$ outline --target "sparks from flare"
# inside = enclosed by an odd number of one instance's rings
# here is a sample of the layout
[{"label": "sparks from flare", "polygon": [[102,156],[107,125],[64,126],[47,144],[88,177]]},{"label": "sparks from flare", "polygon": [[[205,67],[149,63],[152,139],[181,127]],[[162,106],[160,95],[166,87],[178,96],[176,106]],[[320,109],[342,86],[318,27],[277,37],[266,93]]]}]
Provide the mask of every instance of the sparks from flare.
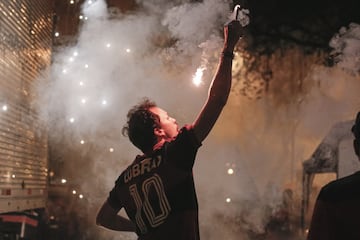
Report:
[{"label": "sparks from flare", "polygon": [[203,71],[206,69],[203,67],[199,67],[196,71],[196,72],[193,77],[193,83],[195,86],[199,86],[203,83],[202,81]]}]

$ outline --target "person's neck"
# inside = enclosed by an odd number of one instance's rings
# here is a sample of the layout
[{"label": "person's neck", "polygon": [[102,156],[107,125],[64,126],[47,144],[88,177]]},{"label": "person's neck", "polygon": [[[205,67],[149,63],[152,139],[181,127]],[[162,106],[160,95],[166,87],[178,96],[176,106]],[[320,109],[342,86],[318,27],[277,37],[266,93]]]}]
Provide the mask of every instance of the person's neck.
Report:
[{"label": "person's neck", "polygon": [[163,137],[162,139],[161,139],[153,146],[153,150],[155,150],[159,148],[164,144],[165,140]]}]

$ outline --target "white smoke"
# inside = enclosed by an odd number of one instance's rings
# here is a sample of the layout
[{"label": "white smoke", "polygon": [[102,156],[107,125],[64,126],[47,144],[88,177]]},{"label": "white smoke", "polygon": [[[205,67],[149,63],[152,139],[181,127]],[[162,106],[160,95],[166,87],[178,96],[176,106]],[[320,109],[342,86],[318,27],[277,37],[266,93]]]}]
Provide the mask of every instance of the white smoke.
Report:
[{"label": "white smoke", "polygon": [[356,23],[352,23],[347,27],[342,27],[336,35],[330,40],[330,45],[333,49],[333,54],[335,55],[335,59],[338,63],[339,66],[350,72],[354,74],[359,74],[360,70],[360,25]]},{"label": "white smoke", "polygon": [[[230,12],[229,2],[210,0],[201,2],[177,1],[139,1],[137,11],[125,14],[108,11],[105,1],[97,0],[90,4],[86,1],[82,7],[81,28],[75,44],[56,49],[51,68],[51,80],[40,88],[42,98],[40,102],[43,112],[47,118],[50,131],[50,139],[56,155],[55,161],[61,162],[65,168],[61,173],[71,183],[79,184],[86,202],[90,205],[91,212],[84,212],[91,227],[89,231],[113,236],[134,239],[136,234],[110,233],[94,226],[94,217],[98,208],[112,187],[115,180],[126,164],[132,161],[138,150],[130,144],[127,138],[121,136],[121,128],[125,122],[127,110],[145,96],[154,100],[162,107],[184,124],[192,121],[206,98],[207,87],[211,79],[211,72],[204,75],[205,84],[200,88],[194,87],[191,82],[192,76],[205,57],[216,55],[221,51],[222,37],[222,27]],[[85,175],[87,180],[81,177]]]},{"label": "white smoke", "polygon": [[[121,133],[127,110],[145,96],[151,98],[183,124],[193,121],[205,100],[222,42],[222,26],[228,19],[230,11],[230,1],[205,0],[200,2],[189,1],[137,0],[138,7],[136,11],[127,13],[109,14],[104,0],[97,0],[83,6],[84,19],[76,44],[57,50],[54,56],[51,81],[41,88],[43,112],[48,116],[48,123],[51,130],[50,137],[58,149],[58,153],[67,166],[63,174],[67,174],[70,180],[80,184],[85,197],[90,205],[89,220],[92,230],[109,239],[136,239],[135,234],[108,232],[92,225],[96,211],[112,187],[117,176],[138,152]],[[199,200],[202,237],[209,240],[222,238],[227,239],[247,239],[247,231],[263,233],[268,215],[267,208],[272,208],[280,202],[284,187],[300,188],[297,180],[301,166],[301,161],[307,158],[330,126],[337,121],[351,118],[359,105],[358,94],[359,80],[336,69],[328,69],[318,66],[308,70],[298,70],[309,72],[306,81],[313,83],[304,95],[304,100],[293,109],[279,108],[271,102],[271,97],[257,101],[250,101],[244,97],[232,94],[222,116],[201,149],[194,170]],[[339,51],[351,54],[353,47],[358,47],[358,27],[354,26],[351,34],[342,34],[351,37],[345,48],[340,39],[331,44]],[[192,85],[191,78],[199,66],[205,66],[204,83],[199,89]],[[354,54],[346,63],[346,67],[359,70],[357,62],[359,55]],[[282,72],[287,72],[286,66],[289,62],[277,64]],[[235,225],[227,224],[227,219],[237,220]],[[233,168],[234,174],[228,175],[229,168]],[[284,77],[282,84],[289,80]]]}]

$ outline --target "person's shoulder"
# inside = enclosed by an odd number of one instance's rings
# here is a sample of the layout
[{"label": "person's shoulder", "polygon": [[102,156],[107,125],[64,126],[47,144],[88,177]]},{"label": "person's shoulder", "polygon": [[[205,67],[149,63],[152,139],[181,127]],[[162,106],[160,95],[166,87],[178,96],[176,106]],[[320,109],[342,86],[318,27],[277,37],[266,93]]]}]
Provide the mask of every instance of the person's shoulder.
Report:
[{"label": "person's shoulder", "polygon": [[119,175],[115,182],[116,185],[120,185],[124,183],[125,175],[131,176],[129,172],[130,172],[133,166],[133,165],[137,164],[147,156],[144,155],[137,155],[133,161],[134,162],[129,163],[122,171]]},{"label": "person's shoulder", "polygon": [[193,125],[189,124],[187,124],[183,126],[179,131],[180,132],[189,131],[193,131]]},{"label": "person's shoulder", "polygon": [[189,143],[197,148],[199,148],[202,144],[197,138],[194,131],[194,126],[191,124],[186,124],[180,129],[178,134],[176,138],[174,139],[177,141],[182,141],[184,140],[189,142]]},{"label": "person's shoulder", "polygon": [[324,201],[340,201],[358,198],[359,200],[360,198],[360,172],[356,172],[356,173],[350,175],[333,181],[327,184],[323,187],[322,188],[319,194],[319,199],[323,200]]}]

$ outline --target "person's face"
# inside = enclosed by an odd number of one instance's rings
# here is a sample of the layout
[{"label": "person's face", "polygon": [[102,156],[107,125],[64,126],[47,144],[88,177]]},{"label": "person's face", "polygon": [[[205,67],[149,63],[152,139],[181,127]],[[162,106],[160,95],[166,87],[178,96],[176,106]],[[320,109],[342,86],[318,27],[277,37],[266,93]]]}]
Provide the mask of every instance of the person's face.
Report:
[{"label": "person's face", "polygon": [[178,130],[178,125],[175,119],[169,116],[167,112],[162,109],[158,107],[153,107],[149,109],[152,113],[153,113],[159,116],[160,122],[160,129],[155,129],[155,134],[161,138],[164,138],[165,140],[170,139],[177,136],[179,129]]}]

